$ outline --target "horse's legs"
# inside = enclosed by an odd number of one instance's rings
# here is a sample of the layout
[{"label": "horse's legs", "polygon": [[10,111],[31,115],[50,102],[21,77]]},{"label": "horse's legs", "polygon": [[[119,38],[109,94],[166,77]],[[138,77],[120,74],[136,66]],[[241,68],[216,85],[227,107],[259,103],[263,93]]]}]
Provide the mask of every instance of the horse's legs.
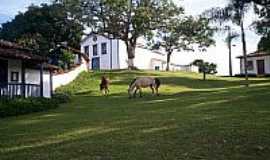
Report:
[{"label": "horse's legs", "polygon": [[134,93],[133,96],[135,99],[136,97],[136,93],[137,95],[138,88],[136,88]]},{"label": "horse's legs", "polygon": [[150,86],[150,87],[152,91],[152,95],[154,95],[154,90],[153,86]]},{"label": "horse's legs", "polygon": [[156,95],[159,96],[159,88],[157,87],[155,88],[156,92]]},{"label": "horse's legs", "polygon": [[139,88],[140,97],[142,97],[142,88]]},{"label": "horse's legs", "polygon": [[106,92],[106,96],[107,94],[108,96],[110,91],[108,87],[106,87],[106,91],[105,89]]},{"label": "horse's legs", "polygon": [[104,94],[104,89],[101,89],[100,91],[103,96]]}]

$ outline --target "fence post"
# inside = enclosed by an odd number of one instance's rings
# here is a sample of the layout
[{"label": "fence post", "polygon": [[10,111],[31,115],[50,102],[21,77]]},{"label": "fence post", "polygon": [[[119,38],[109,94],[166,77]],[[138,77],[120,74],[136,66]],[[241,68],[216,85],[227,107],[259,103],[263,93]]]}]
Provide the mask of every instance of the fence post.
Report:
[{"label": "fence post", "polygon": [[43,61],[40,65],[40,97],[43,97]]},{"label": "fence post", "polygon": [[22,97],[26,98],[25,89],[25,83],[26,85],[25,80],[25,64],[23,60],[22,62],[21,66],[22,64],[21,71],[21,83],[22,81],[21,89],[21,93]]}]

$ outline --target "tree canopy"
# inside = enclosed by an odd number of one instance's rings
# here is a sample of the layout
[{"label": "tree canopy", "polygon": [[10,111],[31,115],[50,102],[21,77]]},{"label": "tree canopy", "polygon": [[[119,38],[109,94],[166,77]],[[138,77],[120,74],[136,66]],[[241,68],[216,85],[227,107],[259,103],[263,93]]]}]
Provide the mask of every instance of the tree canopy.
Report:
[{"label": "tree canopy", "polygon": [[80,46],[80,42],[83,31],[83,26],[77,21],[76,21],[69,16],[62,4],[54,4],[50,5],[46,4],[42,4],[41,6],[30,6],[25,13],[20,13],[10,22],[4,23],[0,31],[0,39],[4,39],[9,41],[16,42],[22,45],[32,49],[38,53],[36,54],[48,55],[49,51],[56,48],[61,42],[67,42],[68,45],[72,47],[79,48]]},{"label": "tree canopy", "polygon": [[247,5],[249,5],[253,4],[254,6],[255,14],[256,12],[258,16],[259,14],[259,20],[254,23],[256,27],[255,27],[259,35],[262,35],[262,37],[258,45],[258,50],[270,51],[270,44],[269,46],[270,38],[270,1],[268,0],[231,0],[235,3],[239,3]]},{"label": "tree canopy", "polygon": [[201,51],[205,51],[207,47],[208,47],[216,42],[212,39],[214,31],[209,25],[209,23],[208,19],[199,17],[200,18],[195,18],[191,16],[176,16],[178,17],[174,17],[170,18],[168,22],[158,29],[156,35],[155,33],[155,37],[150,44],[154,44],[153,47],[154,49],[158,49],[162,48],[166,51],[167,55],[167,66],[166,70],[168,71],[169,70],[171,55],[172,55],[174,51],[193,51],[197,49]]},{"label": "tree canopy", "polygon": [[217,64],[208,62],[203,61],[205,60],[199,59],[195,59],[197,60],[194,60],[191,64],[198,67],[199,69],[199,73],[203,73],[203,80],[206,80],[206,74],[215,74],[219,73],[217,71]]},{"label": "tree canopy", "polygon": [[255,11],[259,16],[259,18],[260,20],[256,22],[256,26],[257,32],[258,34],[262,35],[262,37],[258,45],[258,49],[260,50],[264,50],[270,52],[270,43],[269,45],[270,39],[270,6],[270,2],[266,3],[266,1],[254,1],[255,5]]},{"label": "tree canopy", "polygon": [[247,53],[246,38],[245,27],[244,29],[245,23],[244,25],[245,20],[245,16],[248,11],[250,8],[250,0],[229,0],[229,4],[226,7],[222,8],[214,8],[208,11],[206,11],[206,15],[208,15],[214,22],[218,22],[222,24],[229,22],[231,22],[239,27],[241,31],[242,50],[243,51],[244,63],[244,71],[246,83],[247,88],[249,85],[248,77],[247,62]]},{"label": "tree canopy", "polygon": [[56,2],[63,4],[67,7],[69,11],[74,17],[79,19],[87,25],[94,31],[105,36],[112,38],[117,38],[123,40],[126,44],[128,56],[128,63],[130,69],[134,67],[133,59],[135,58],[135,52],[137,41],[139,37],[148,35],[160,27],[160,25],[164,24],[169,17],[173,17],[177,14],[181,14],[183,8],[179,7],[171,0],[75,0],[71,1],[67,0],[56,0]]}]

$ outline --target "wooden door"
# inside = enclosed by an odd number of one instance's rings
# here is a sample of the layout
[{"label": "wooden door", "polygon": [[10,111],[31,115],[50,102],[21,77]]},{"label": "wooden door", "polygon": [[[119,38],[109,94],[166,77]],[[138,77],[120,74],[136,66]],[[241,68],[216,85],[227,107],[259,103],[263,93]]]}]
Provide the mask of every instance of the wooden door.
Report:
[{"label": "wooden door", "polygon": [[1,60],[0,58],[0,84],[4,84],[8,83],[8,61],[4,60]]},{"label": "wooden door", "polygon": [[265,61],[263,60],[257,60],[257,69],[258,75],[264,75],[265,73]]}]

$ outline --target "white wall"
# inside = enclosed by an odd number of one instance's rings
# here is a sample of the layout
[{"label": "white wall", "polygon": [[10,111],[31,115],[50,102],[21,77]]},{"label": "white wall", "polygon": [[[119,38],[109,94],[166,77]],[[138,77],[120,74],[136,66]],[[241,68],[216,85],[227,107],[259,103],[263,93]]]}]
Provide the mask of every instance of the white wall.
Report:
[{"label": "white wall", "polygon": [[[19,81],[17,82],[13,82],[16,83],[21,83],[22,81],[21,76],[22,78],[22,62],[21,60],[11,59],[5,59],[8,60],[8,81],[9,83],[13,83],[12,81],[11,80],[11,73],[14,72],[18,72],[19,74]],[[40,85],[40,71],[36,69],[25,69],[25,83],[28,84],[35,84]],[[50,72],[45,70],[44,69],[43,76],[43,82],[44,80],[43,87],[43,91],[44,97],[50,98],[51,97],[50,82]]]},{"label": "white wall", "polygon": [[180,65],[174,66],[176,65],[171,65],[171,70],[173,71],[177,71],[192,72],[199,73],[199,67],[192,65],[182,65],[178,66]]},{"label": "white wall", "polygon": [[[40,71],[38,70],[30,69],[26,69],[25,72],[25,78],[26,84],[35,84],[40,85]],[[44,70],[43,73],[43,96],[49,98],[51,97],[51,93],[50,80],[50,72]]]},{"label": "white wall", "polygon": [[71,71],[67,73],[55,75],[53,75],[53,90],[54,90],[59,87],[65,85],[69,84],[71,82],[76,79],[79,74],[84,71],[88,71],[88,64],[83,58],[82,60],[82,64],[78,67]]},{"label": "white wall", "polygon": [[[146,42],[143,38],[138,39],[138,44],[135,51],[135,57],[134,62],[135,66],[139,68],[139,69],[148,70],[154,70],[156,66],[159,66],[160,70],[165,70],[166,68],[166,58],[167,60],[166,54],[163,50],[153,51],[145,48]],[[104,37],[99,35],[94,35],[97,37],[96,41],[93,40],[94,34],[93,34],[85,38],[81,43],[81,52],[84,52],[84,48],[85,46],[89,46],[89,57],[91,62],[92,58],[99,57],[100,59],[100,69],[103,70],[107,70],[111,69],[110,64],[111,66],[111,57],[110,40]],[[127,69],[128,67],[128,58],[126,46],[124,42],[120,40],[113,40],[112,43],[112,69]],[[181,53],[174,53],[171,58],[171,62],[180,66],[181,62],[178,56]],[[105,42],[106,44],[107,42],[107,48],[108,54],[104,55],[101,54],[101,44]],[[98,46],[98,55],[94,56],[93,55],[93,45],[94,45],[97,44]],[[173,65],[170,67],[174,70],[180,70],[179,67],[176,67]],[[186,65],[191,63],[191,61],[187,61],[189,62],[182,63],[182,65]],[[92,64],[90,61],[89,66],[89,68],[92,69]]]},{"label": "white wall", "polygon": [[126,45],[123,41],[119,41],[119,69],[127,69],[128,67],[128,60],[127,62],[128,58]]},{"label": "white wall", "polygon": [[[90,60],[89,67],[91,70],[92,68],[92,59],[95,58],[99,57],[100,59],[100,68],[105,70],[114,69],[119,69],[119,64],[118,45],[118,40],[111,40],[99,35],[97,35],[97,40],[95,41],[93,40],[93,36],[91,36],[81,43],[81,52],[84,53],[84,48],[85,46],[89,46],[89,54],[88,56]],[[107,45],[107,54],[102,54],[101,50],[101,45],[102,43],[106,43]],[[93,45],[97,45],[98,49],[98,54],[94,56],[93,53]],[[112,64],[111,62],[112,60]]]},{"label": "white wall", "polygon": [[8,82],[11,83],[12,83],[11,80],[11,73],[14,72],[18,72],[19,74],[19,81],[18,81],[20,84],[21,80],[21,74],[22,68],[21,70],[22,64],[21,60],[18,60],[8,59]]},{"label": "white wall", "polygon": [[154,70],[156,65],[160,67],[160,70],[164,70],[166,67],[165,68],[162,64],[163,61],[166,62],[166,56],[164,53],[163,55],[156,53],[155,52],[141,47],[137,47],[136,49],[136,53],[134,61],[135,66],[139,68],[139,69],[150,70]]},{"label": "white wall", "polygon": [[[264,60],[265,62],[265,74],[270,74],[270,56],[264,56],[262,57],[249,57],[248,56],[247,61],[253,61],[253,68],[252,70],[248,70],[248,74],[258,74],[257,61],[258,60]],[[244,59],[241,59],[240,66],[240,70],[241,74],[244,74]]]}]

